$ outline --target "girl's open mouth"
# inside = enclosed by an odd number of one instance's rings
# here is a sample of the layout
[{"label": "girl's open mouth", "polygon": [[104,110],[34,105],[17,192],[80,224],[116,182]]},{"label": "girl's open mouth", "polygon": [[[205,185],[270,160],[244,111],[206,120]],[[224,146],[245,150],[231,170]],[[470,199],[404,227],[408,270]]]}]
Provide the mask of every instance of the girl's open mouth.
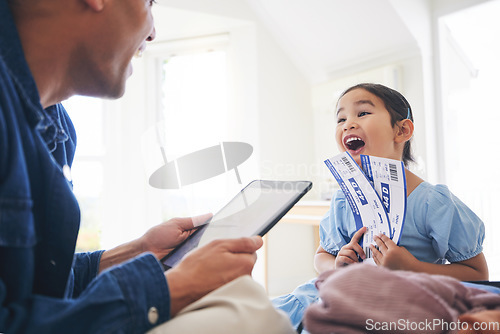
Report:
[{"label": "girl's open mouth", "polygon": [[345,138],[344,139],[344,145],[348,150],[353,151],[357,151],[365,145],[365,142],[360,138],[356,136],[349,136]]}]

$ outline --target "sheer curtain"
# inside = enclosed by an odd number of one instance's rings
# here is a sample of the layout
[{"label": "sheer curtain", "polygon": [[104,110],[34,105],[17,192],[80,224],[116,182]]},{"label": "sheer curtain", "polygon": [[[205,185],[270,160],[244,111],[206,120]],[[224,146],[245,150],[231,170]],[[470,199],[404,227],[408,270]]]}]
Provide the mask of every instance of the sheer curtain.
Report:
[{"label": "sheer curtain", "polygon": [[500,77],[500,46],[493,42],[500,33],[500,24],[496,15],[500,10],[500,1],[496,0],[481,4],[441,18],[439,22],[440,29],[441,81],[443,119],[442,130],[442,142],[436,145],[442,145],[445,181],[454,193],[475,211],[483,220],[486,226],[486,236],[484,250],[490,270],[490,280],[500,280],[500,248],[496,239],[500,233],[499,217],[496,208],[500,199],[500,180],[498,176],[498,148],[500,144],[500,138],[497,134],[500,117],[500,108],[497,102],[499,88],[498,81]]}]

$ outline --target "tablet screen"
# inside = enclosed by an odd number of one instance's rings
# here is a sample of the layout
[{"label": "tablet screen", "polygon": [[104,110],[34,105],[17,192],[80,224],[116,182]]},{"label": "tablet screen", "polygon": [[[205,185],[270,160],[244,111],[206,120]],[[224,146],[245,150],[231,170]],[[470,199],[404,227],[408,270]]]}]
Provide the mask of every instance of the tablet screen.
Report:
[{"label": "tablet screen", "polygon": [[220,239],[247,237],[258,235],[262,236],[274,226],[293,206],[301,197],[311,189],[312,183],[308,181],[280,181],[254,180],[241,191],[225,206],[203,225],[184,242],[161,260],[166,270],[171,268],[183,258],[185,254],[197,247],[202,246],[213,240]]}]

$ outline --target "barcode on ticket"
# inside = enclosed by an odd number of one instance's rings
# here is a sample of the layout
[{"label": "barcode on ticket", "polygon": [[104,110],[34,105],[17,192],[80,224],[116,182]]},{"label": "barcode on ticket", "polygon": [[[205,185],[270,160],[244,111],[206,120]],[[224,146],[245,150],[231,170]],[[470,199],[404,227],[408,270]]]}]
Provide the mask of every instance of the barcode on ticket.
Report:
[{"label": "barcode on ticket", "polygon": [[355,172],[355,169],[351,162],[345,157],[341,157],[342,161],[344,164],[345,165],[349,168],[350,172],[353,173]]},{"label": "barcode on ticket", "polygon": [[366,256],[366,258],[372,258],[372,252],[370,248],[369,247],[365,247],[364,251]]},{"label": "barcode on ticket", "polygon": [[389,169],[391,182],[392,181],[398,182],[399,179],[398,178],[397,166],[394,164],[389,164]]}]

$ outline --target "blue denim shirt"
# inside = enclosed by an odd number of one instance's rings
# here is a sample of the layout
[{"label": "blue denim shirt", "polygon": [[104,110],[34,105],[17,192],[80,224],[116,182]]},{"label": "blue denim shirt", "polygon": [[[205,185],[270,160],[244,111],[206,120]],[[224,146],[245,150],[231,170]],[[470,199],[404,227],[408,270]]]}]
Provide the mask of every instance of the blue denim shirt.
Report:
[{"label": "blue denim shirt", "polygon": [[72,185],[63,175],[63,165],[71,166],[76,145],[76,136],[72,123],[62,105],[55,105],[44,110],[40,104],[38,90],[25,59],[15,25],[6,0],[0,0],[0,304],[0,333],[142,333],[152,328],[148,314],[152,307],[156,308],[159,316],[156,324],[168,321],[170,314],[170,302],[168,286],[161,266],[153,255],[145,254],[98,275],[99,261],[103,251],[75,255],[74,251],[80,220],[80,214],[78,204],[72,192]]}]

